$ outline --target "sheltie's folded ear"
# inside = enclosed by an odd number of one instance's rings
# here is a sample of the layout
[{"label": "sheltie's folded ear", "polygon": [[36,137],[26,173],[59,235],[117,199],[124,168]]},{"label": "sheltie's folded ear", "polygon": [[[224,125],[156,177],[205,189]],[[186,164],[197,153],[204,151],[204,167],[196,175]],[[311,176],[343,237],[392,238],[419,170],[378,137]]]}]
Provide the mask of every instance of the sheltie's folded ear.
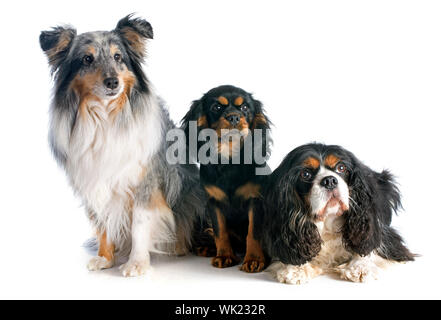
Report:
[{"label": "sheltie's folded ear", "polygon": [[119,20],[115,30],[121,36],[130,52],[135,55],[138,59],[142,60],[145,56],[145,47],[147,39],[153,39],[153,30],[151,24],[147,21],[143,19],[137,18],[133,18],[133,13]]},{"label": "sheltie's folded ear", "polygon": [[48,58],[50,66],[52,67],[52,71],[55,72],[61,64],[67,55],[71,46],[72,42],[76,35],[76,30],[70,27],[60,27],[60,26],[48,31],[42,31],[39,38],[41,48],[44,51]]}]

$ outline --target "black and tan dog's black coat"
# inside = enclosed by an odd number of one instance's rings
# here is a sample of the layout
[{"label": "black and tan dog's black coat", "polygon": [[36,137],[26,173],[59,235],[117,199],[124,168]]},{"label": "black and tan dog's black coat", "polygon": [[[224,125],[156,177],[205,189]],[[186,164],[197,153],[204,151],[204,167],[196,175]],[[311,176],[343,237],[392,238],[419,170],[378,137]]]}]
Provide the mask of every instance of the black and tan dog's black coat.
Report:
[{"label": "black and tan dog's black coat", "polygon": [[[253,138],[257,129],[261,129],[263,141],[258,146],[253,139],[253,151],[258,148],[262,155],[269,154],[269,148],[266,142],[270,141],[267,131],[270,127],[270,123],[263,110],[262,104],[253,98],[251,94],[239,88],[231,86],[221,86],[211,90],[200,99],[193,103],[190,110],[183,120],[183,127],[187,132],[187,137],[190,120],[197,122],[198,132],[203,129],[210,129],[215,130],[218,138],[219,164],[201,164],[200,173],[201,183],[206,191],[209,198],[206,209],[206,213],[209,221],[208,226],[213,228],[216,248],[216,253],[210,253],[206,249],[199,255],[213,256],[212,265],[219,268],[231,267],[240,261],[235,253],[236,247],[232,243],[236,241],[239,245],[237,249],[246,243],[246,253],[242,267],[243,272],[261,272],[265,265],[265,257],[258,240],[259,236],[254,228],[258,214],[257,213],[261,208],[261,190],[264,176],[256,175],[256,168],[265,167],[266,163],[256,163],[253,152],[252,161],[248,164],[244,161],[243,140],[237,145],[230,141],[224,150],[221,141],[222,131],[226,129],[236,129],[244,134],[244,138]],[[235,149],[240,151],[240,164],[221,164],[220,159],[225,156],[231,158]],[[197,144],[200,149],[201,143]]]}]

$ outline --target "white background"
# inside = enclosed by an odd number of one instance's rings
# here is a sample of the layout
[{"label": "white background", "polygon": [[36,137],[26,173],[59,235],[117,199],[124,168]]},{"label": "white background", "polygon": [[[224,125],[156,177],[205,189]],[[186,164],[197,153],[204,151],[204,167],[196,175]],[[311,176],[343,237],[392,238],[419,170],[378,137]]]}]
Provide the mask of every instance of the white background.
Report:
[{"label": "white background", "polygon": [[[0,26],[1,37],[0,162],[0,298],[133,298],[212,299],[395,298],[441,298],[440,287],[440,167],[441,47],[441,7],[439,1],[216,1],[45,1],[11,1],[2,3]],[[157,257],[153,259],[153,269],[145,278],[125,279],[115,270],[91,273],[85,269],[89,256],[81,246],[92,233],[88,222],[63,173],[52,158],[46,141],[51,82],[46,58],[39,48],[38,37],[40,32],[58,24],[71,23],[79,33],[96,30],[111,30],[120,18],[132,11],[152,22],[155,38],[148,46],[149,56],[145,69],[157,90],[169,104],[173,120],[180,121],[192,101],[214,86],[230,83],[252,92],[263,102],[275,126],[273,133],[275,143],[270,164],[274,169],[289,151],[301,144],[314,141],[343,145],[374,169],[390,168],[398,177],[403,195],[405,210],[393,221],[413,251],[423,255],[416,262],[397,266],[387,271],[380,280],[367,284],[354,284],[325,275],[304,286],[290,286],[277,283],[266,274],[250,275],[236,269],[218,270],[211,267],[208,259],[195,257],[175,258]]]}]

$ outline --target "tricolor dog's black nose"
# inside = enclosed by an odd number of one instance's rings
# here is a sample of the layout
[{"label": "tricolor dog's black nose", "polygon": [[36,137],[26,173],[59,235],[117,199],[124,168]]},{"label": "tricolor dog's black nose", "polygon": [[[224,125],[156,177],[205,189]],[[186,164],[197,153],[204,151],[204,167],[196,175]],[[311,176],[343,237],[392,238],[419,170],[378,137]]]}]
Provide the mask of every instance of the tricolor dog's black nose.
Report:
[{"label": "tricolor dog's black nose", "polygon": [[231,125],[236,126],[240,121],[240,115],[238,114],[229,114],[229,116],[228,114],[226,118],[230,123]]},{"label": "tricolor dog's black nose", "polygon": [[331,190],[335,189],[338,185],[338,181],[336,177],[332,176],[328,176],[324,178],[323,178],[321,182],[320,181],[320,185],[326,188],[327,189]]},{"label": "tricolor dog's black nose", "polygon": [[114,77],[109,77],[111,78],[106,78],[104,81],[104,85],[109,89],[116,89],[118,87],[119,83],[118,78]]}]

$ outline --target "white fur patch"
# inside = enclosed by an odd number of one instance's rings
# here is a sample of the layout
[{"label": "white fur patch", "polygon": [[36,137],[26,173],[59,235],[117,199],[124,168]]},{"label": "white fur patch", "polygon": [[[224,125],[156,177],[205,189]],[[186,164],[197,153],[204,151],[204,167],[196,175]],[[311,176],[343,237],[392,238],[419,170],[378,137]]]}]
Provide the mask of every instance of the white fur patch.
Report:
[{"label": "white fur patch", "polygon": [[112,260],[110,261],[103,257],[98,256],[94,256],[89,262],[87,266],[88,270],[91,271],[98,271],[100,270],[112,268],[114,264],[114,261]]},{"label": "white fur patch", "polygon": [[[344,179],[335,172],[323,167],[321,167],[314,180],[313,185],[310,192],[310,198],[311,210],[313,214],[317,215],[327,207],[328,203],[332,197],[330,192],[319,183],[327,176],[332,176],[336,178],[338,182],[338,185],[334,192],[338,195],[338,197],[346,208],[349,208],[349,189]],[[334,203],[334,211],[338,211],[340,208]],[[331,207],[326,209],[331,209]]]},{"label": "white fur patch", "polygon": [[317,276],[322,273],[321,269],[316,267],[309,263],[299,266],[284,264],[280,262],[276,262],[271,265],[268,270],[279,282],[287,284],[296,284],[298,285],[307,283],[311,279]]},{"label": "white fur patch", "polygon": [[300,266],[296,266],[275,262],[267,269],[279,282],[290,284],[302,284],[321,274],[334,272],[338,274],[344,279],[356,282],[365,282],[372,279],[377,279],[381,270],[387,267],[391,262],[380,257],[374,252],[364,258],[349,252],[344,248],[340,231],[344,221],[342,217],[332,214],[334,209],[330,208],[330,212],[326,212],[326,219],[316,224],[323,242],[321,250],[317,256],[310,262]]},{"label": "white fur patch", "polygon": [[65,141],[65,135],[60,135],[60,142],[66,146],[67,161],[65,166],[71,183],[74,189],[81,197],[87,207],[96,213],[96,223],[99,228],[104,228],[109,239],[118,247],[130,236],[130,215],[128,211],[129,203],[134,197],[133,190],[140,182],[143,170],[148,169],[148,163],[151,158],[158,150],[161,139],[162,121],[156,99],[152,97],[146,97],[144,102],[148,107],[137,119],[128,111],[131,107],[127,104],[121,112],[125,112],[126,119],[124,124],[119,124],[116,119],[109,117],[113,106],[107,106],[92,102],[88,107],[89,111],[83,116],[79,115],[67,145]]}]

